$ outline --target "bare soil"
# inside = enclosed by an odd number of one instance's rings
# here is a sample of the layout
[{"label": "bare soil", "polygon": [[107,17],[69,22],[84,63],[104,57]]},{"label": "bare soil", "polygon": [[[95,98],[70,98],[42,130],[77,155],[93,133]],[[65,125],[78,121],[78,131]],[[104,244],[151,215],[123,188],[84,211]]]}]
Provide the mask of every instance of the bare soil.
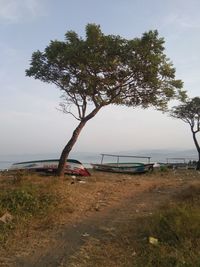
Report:
[{"label": "bare soil", "polygon": [[127,175],[96,172],[92,173],[92,176],[87,178],[83,181],[74,181],[70,178],[56,182],[51,177],[41,178],[36,182],[55,183],[55,190],[61,199],[60,203],[56,210],[46,218],[41,221],[34,220],[28,225],[26,229],[19,229],[6,244],[5,248],[0,250],[0,266],[18,267],[31,267],[35,266],[40,267],[73,266],[73,255],[77,254],[88,238],[96,238],[100,240],[104,236],[106,231],[111,231],[134,217],[137,218],[151,213],[160,206],[171,199],[178,193],[191,185],[200,184],[200,173],[194,171],[178,170],[180,171],[160,172],[144,175]]}]

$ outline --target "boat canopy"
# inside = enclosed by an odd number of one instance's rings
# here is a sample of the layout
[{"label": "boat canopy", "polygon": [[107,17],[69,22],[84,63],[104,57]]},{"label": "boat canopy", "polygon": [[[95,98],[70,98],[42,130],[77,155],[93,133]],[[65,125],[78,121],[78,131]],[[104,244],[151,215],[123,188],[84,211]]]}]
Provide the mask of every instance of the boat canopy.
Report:
[{"label": "boat canopy", "polygon": [[101,164],[103,164],[104,158],[108,156],[108,157],[112,157],[116,158],[117,164],[121,163],[120,162],[120,158],[133,158],[142,159],[146,159],[148,162],[149,164],[150,162],[151,157],[147,156],[143,156],[129,155],[123,155],[107,154],[101,154],[102,158],[101,159]]}]

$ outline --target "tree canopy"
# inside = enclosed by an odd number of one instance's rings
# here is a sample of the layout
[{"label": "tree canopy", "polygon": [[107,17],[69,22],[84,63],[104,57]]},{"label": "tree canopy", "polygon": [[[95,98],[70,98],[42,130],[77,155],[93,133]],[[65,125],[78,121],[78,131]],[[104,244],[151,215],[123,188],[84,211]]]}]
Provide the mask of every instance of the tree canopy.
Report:
[{"label": "tree canopy", "polygon": [[64,93],[64,98],[66,102],[65,108],[70,104],[75,104],[78,108],[78,119],[81,120],[85,115],[87,103],[91,102],[97,107],[107,105],[112,103],[125,105],[146,107],[150,105],[158,107],[162,107],[166,105],[169,99],[176,96],[181,93],[182,82],[175,79],[175,70],[170,62],[164,53],[164,42],[163,38],[158,38],[158,31],[151,31],[144,33],[142,37],[129,40],[113,35],[104,35],[99,26],[89,23],[86,27],[86,39],[84,40],[72,31],[67,32],[65,36],[65,41],[51,41],[44,52],[37,51],[33,53],[32,57],[31,66],[26,72],[27,75],[48,83],[52,83],[58,86]]},{"label": "tree canopy", "polygon": [[[128,40],[116,35],[105,35],[101,30],[100,26],[93,24],[86,25],[86,34],[85,38],[79,37],[77,33],[73,31],[68,31],[65,35],[65,41],[60,41],[56,40],[50,42],[43,52],[37,51],[32,54],[32,59],[30,64],[30,68],[26,70],[26,75],[31,76],[44,82],[55,84],[62,92],[62,97],[61,106],[63,111],[72,115],[83,124],[96,115],[97,112],[104,106],[111,104],[135,107],[139,106],[145,108],[149,106],[153,106],[159,109],[166,108],[168,101],[173,98],[184,98],[185,93],[182,89],[182,81],[175,78],[175,69],[170,61],[164,53],[164,39],[160,38],[157,31],[150,31],[143,34],[141,38],[136,38]],[[72,105],[76,107],[76,111],[70,109]]]},{"label": "tree canopy", "polygon": [[197,139],[196,135],[199,131],[200,133],[200,97],[195,97],[191,99],[188,99],[183,103],[177,106],[172,108],[171,112],[171,116],[175,118],[181,119],[184,122],[189,124],[192,132],[194,142],[198,152],[199,158],[197,169],[200,169],[200,146]]}]

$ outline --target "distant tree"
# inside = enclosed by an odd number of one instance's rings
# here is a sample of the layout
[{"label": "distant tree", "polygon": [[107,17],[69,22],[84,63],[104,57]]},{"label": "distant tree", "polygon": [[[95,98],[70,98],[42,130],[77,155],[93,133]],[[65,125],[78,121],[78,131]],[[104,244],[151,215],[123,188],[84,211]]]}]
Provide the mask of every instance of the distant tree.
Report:
[{"label": "distant tree", "polygon": [[190,127],[195,145],[198,153],[198,156],[197,169],[200,170],[200,144],[198,143],[197,134],[198,133],[200,132],[200,97],[195,97],[193,98],[188,100],[184,103],[175,107],[173,107],[171,111],[171,115],[172,117],[180,119],[186,123],[187,123],[191,126]]},{"label": "distant tree", "polygon": [[175,97],[183,96],[182,85],[181,81],[175,79],[175,70],[172,64],[166,57],[163,46],[164,42],[163,38],[158,38],[158,31],[150,31],[143,34],[141,38],[137,38],[129,40],[113,35],[104,35],[98,25],[92,24],[86,25],[86,35],[85,40],[78,36],[76,32],[72,31],[68,31],[65,36],[65,41],[51,41],[43,52],[37,51],[33,53],[30,68],[26,70],[26,75],[31,76],[44,82],[55,84],[62,92],[62,101],[60,105],[63,112],[70,114],[79,121],[78,125],[67,144],[64,148],[61,155],[58,168],[58,174],[63,176],[65,162],[79,135],[88,120],[92,119],[99,111],[103,107],[111,104],[135,107],[139,106],[144,108],[151,106],[161,109],[165,108],[169,100]]}]

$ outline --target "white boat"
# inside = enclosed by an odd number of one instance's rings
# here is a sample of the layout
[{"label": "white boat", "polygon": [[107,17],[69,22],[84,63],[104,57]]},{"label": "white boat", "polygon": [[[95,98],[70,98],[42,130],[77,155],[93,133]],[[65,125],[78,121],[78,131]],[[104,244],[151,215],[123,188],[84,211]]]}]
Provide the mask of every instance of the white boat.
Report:
[{"label": "white boat", "polygon": [[[59,160],[57,159],[52,159],[48,160],[43,160],[31,161],[15,163],[8,169],[10,170],[30,170],[38,172],[55,173],[58,167]],[[90,174],[86,168],[84,167],[80,161],[72,159],[67,159],[65,167],[65,174],[75,175],[84,176],[90,176]]]}]

